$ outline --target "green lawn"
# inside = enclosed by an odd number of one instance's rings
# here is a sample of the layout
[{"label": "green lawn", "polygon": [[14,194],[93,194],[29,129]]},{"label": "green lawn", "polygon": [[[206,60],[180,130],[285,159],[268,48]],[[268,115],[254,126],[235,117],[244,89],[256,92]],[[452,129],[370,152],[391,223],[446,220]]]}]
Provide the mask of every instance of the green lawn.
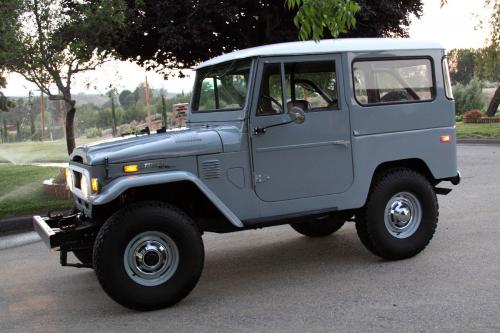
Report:
[{"label": "green lawn", "polygon": [[[34,142],[29,141],[25,142],[0,144],[0,162],[6,162],[22,164],[37,162],[67,162],[68,158],[66,144],[66,140],[54,140],[56,141]],[[85,139],[87,138],[80,138],[76,140],[77,146],[101,140],[104,138]]]},{"label": "green lawn", "polygon": [[458,122],[456,125],[457,133],[457,138],[500,138],[500,123],[488,124],[474,124]]},{"label": "green lawn", "polygon": [[58,174],[59,169],[51,167],[23,166],[8,164],[0,165],[0,218],[38,213],[45,213],[51,209],[72,207],[72,200],[68,199],[60,199],[47,196],[43,191],[42,184],[43,180],[51,178]]}]

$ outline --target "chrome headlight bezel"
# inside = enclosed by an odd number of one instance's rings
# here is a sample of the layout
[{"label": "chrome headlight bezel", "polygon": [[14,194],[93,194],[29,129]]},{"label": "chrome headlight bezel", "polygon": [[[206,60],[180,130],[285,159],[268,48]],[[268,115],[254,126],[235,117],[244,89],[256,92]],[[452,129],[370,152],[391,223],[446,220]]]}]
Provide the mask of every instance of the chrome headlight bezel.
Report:
[{"label": "chrome headlight bezel", "polygon": [[88,198],[90,192],[89,183],[86,176],[84,175],[82,175],[80,183],[80,189],[85,198]]},{"label": "chrome headlight bezel", "polygon": [[73,177],[73,173],[70,168],[65,168],[65,171],[66,185],[69,190],[72,191],[74,182]]}]

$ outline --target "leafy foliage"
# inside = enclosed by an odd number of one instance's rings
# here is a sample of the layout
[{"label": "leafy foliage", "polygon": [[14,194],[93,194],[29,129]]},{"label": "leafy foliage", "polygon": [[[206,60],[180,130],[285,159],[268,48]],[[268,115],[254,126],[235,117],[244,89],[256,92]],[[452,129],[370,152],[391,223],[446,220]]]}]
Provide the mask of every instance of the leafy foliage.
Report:
[{"label": "leafy foliage", "polygon": [[[8,109],[14,106],[14,103],[6,98],[2,92],[0,90],[0,112],[3,111],[8,111]],[[1,72],[0,75],[0,89],[6,87],[6,80],[5,78],[1,76]]]},{"label": "leafy foliage", "polygon": [[[207,0],[203,1],[193,0],[180,1],[168,0],[156,1],[128,1],[124,24],[115,27],[110,33],[112,41],[94,39],[86,41],[100,50],[112,53],[120,59],[129,60],[164,73],[175,74],[171,70],[191,68],[203,60],[238,49],[279,42],[296,41],[299,37],[299,30],[294,23],[294,18],[301,11],[297,21],[304,30],[301,37],[306,37],[307,30],[302,22],[309,22],[306,15],[312,13],[315,18],[309,26],[313,37],[329,38],[339,33],[338,37],[361,37],[408,36],[407,28],[412,14],[419,18],[422,12],[422,0],[357,0],[360,10],[355,13],[356,26],[349,25],[353,20],[347,9],[354,13],[357,7],[352,0],[308,0],[300,1],[301,7],[297,7],[298,1],[292,0],[293,8],[287,10],[285,0]],[[328,8],[321,14],[322,4],[336,4],[336,7]],[[71,3],[79,3],[81,0],[65,0]],[[347,8],[339,7],[343,4],[349,4]],[[337,20],[340,16],[340,22],[334,22],[330,19]],[[95,4],[99,0],[88,0]],[[353,28],[345,33],[348,27]]]},{"label": "leafy foliage", "polygon": [[[0,5],[6,9],[7,9],[0,18],[0,89],[5,88],[6,86],[6,79],[3,74],[3,70],[5,69],[6,58],[5,57],[5,51],[9,45],[11,41],[9,35],[6,33],[11,26],[16,26],[16,16],[15,12],[8,10],[14,7],[11,0],[6,0]],[[7,99],[0,90],[0,111],[8,111],[8,108],[12,106],[11,102]]]},{"label": "leafy foliage", "polygon": [[110,39],[110,33],[123,22],[123,12],[125,8],[123,0],[106,0],[94,1],[92,6],[86,1],[78,1],[78,6],[68,7],[64,0],[5,0],[0,7],[0,23],[5,18],[10,18],[10,25],[2,24],[2,40],[9,41],[0,48],[0,57],[2,65],[7,70],[20,73],[29,81],[34,83],[45,94],[53,98],[61,98],[65,101],[66,109],[66,129],[68,154],[72,151],[75,145],[73,126],[73,122],[75,111],[75,103],[71,94],[71,85],[75,74],[93,69],[106,60],[108,53],[96,51],[92,44],[86,42],[98,38],[104,46]]},{"label": "leafy foliage", "polygon": [[93,127],[85,130],[85,137],[89,139],[100,137],[102,136],[102,131],[97,128]]},{"label": "leafy foliage", "polygon": [[474,78],[476,70],[476,50],[472,49],[452,49],[448,54],[449,63],[450,69],[450,78],[453,84],[459,83],[462,84],[466,84]]},{"label": "leafy foliage", "polygon": [[289,11],[298,7],[298,11],[293,21],[296,27],[299,28],[299,38],[303,40],[312,39],[316,41],[320,40],[324,35],[325,28],[328,30],[333,38],[338,37],[340,33],[345,33],[356,25],[355,14],[360,10],[360,6],[356,2],[349,0],[286,0]]},{"label": "leafy foliage", "polygon": [[118,98],[121,105],[127,110],[134,105],[137,101],[136,96],[131,91],[126,89],[127,90],[123,90],[119,95],[119,98]]},{"label": "leafy foliage", "polygon": [[455,99],[456,111],[457,115],[462,115],[467,111],[477,109],[482,109],[484,106],[484,102],[482,96],[482,89],[483,87],[481,82],[475,79],[473,79],[466,85],[459,83],[454,87],[453,94]]}]

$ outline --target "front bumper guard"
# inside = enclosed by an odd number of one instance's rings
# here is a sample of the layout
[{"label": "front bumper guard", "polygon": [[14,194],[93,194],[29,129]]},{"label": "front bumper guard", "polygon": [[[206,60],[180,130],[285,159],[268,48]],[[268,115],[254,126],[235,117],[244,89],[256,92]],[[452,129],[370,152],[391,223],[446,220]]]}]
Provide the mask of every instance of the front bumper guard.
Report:
[{"label": "front bumper guard", "polygon": [[78,250],[84,250],[91,249],[97,232],[97,226],[89,221],[82,220],[82,213],[72,215],[66,216],[59,215],[52,217],[33,216],[33,226],[35,230],[50,250],[56,250],[60,251],[60,261],[62,266],[87,267],[92,267],[84,264],[71,264],[67,263],[67,252]]}]

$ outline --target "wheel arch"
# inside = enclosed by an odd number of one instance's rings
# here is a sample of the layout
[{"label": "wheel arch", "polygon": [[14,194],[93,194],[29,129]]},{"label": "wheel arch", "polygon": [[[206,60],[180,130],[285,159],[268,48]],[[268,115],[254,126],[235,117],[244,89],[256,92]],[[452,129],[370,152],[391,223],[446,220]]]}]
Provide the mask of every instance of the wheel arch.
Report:
[{"label": "wheel arch", "polygon": [[104,220],[114,212],[128,204],[139,201],[152,200],[166,202],[176,206],[187,214],[197,223],[201,230],[206,231],[224,232],[236,230],[244,226],[240,220],[212,191],[195,176],[187,172],[169,172],[171,173],[139,175],[132,177],[123,177],[115,180],[105,187],[103,193],[93,200],[93,215],[99,216],[99,220]]},{"label": "wheel arch", "polygon": [[423,175],[433,186],[437,185],[441,181],[435,178],[427,164],[422,159],[416,158],[409,158],[411,159],[394,160],[381,163],[375,168],[372,175],[370,188],[372,187],[375,181],[385,173],[391,169],[404,168],[413,170]]}]

